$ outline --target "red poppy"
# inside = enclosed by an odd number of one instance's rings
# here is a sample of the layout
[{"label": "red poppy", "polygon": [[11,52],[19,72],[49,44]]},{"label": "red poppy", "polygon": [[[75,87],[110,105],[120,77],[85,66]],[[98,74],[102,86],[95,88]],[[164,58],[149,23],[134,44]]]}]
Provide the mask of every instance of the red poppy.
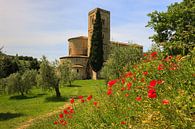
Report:
[{"label": "red poppy", "polygon": [[149,72],[145,71],[144,70],[143,75],[148,75],[148,73]]},{"label": "red poppy", "polygon": [[107,95],[111,95],[112,94],[112,90],[110,89],[108,89],[107,94]]},{"label": "red poppy", "polygon": [[165,82],[163,80],[159,80],[158,79],[157,84],[163,84]]},{"label": "red poppy", "polygon": [[64,110],[64,114],[68,114],[68,111],[66,110]]},{"label": "red poppy", "polygon": [[132,83],[130,81],[128,84],[127,82],[127,87],[131,87],[132,85]]},{"label": "red poppy", "polygon": [[159,64],[158,67],[158,69],[159,71],[165,69],[163,67],[165,66],[163,64]]},{"label": "red poppy", "polygon": [[166,60],[167,62],[171,60],[172,58],[172,56],[168,56],[165,58],[165,62]]},{"label": "red poppy", "polygon": [[84,99],[81,99],[81,103],[84,103]]},{"label": "red poppy", "polygon": [[157,98],[156,90],[154,89],[150,89],[148,92],[148,97],[151,98]]},{"label": "red poppy", "polygon": [[137,96],[139,97],[136,97],[136,101],[141,101],[142,100],[141,96]]},{"label": "red poppy", "polygon": [[133,73],[131,72],[127,72],[129,73],[126,73],[125,77],[132,77],[133,75]]},{"label": "red poppy", "polygon": [[124,95],[127,97],[130,95],[127,93]]},{"label": "red poppy", "polygon": [[78,96],[79,99],[83,99],[83,96]]},{"label": "red poppy", "polygon": [[124,125],[127,123],[124,121],[122,121],[121,124]]},{"label": "red poppy", "polygon": [[123,85],[125,83],[125,79],[122,79],[121,82]]},{"label": "red poppy", "polygon": [[145,52],[143,55],[144,57],[148,55],[146,54]]},{"label": "red poppy", "polygon": [[74,102],[74,98],[72,98],[71,100],[70,98],[70,103],[73,104]]},{"label": "red poppy", "polygon": [[156,52],[152,52],[151,55],[152,57],[156,57],[158,53]]},{"label": "red poppy", "polygon": [[74,109],[70,109],[70,113],[74,113]]},{"label": "red poppy", "polygon": [[88,102],[89,101],[92,99],[92,95],[89,95],[87,98]]},{"label": "red poppy", "polygon": [[53,123],[56,125],[59,123],[56,121]]},{"label": "red poppy", "polygon": [[125,87],[123,87],[122,86],[121,91],[124,91],[125,89]]},{"label": "red poppy", "polygon": [[110,87],[111,87],[118,81],[116,80],[112,80],[110,81],[106,84]]},{"label": "red poppy", "polygon": [[58,115],[60,116],[58,117],[63,118],[63,114],[62,113]]},{"label": "red poppy", "polygon": [[141,78],[140,82],[141,80],[141,82],[145,82],[145,78]]},{"label": "red poppy", "polygon": [[165,105],[169,104],[169,100],[164,99],[162,102],[164,106]]},{"label": "red poppy", "polygon": [[155,87],[157,83],[157,81],[156,80],[152,80],[151,82],[150,80],[150,85],[151,87]]},{"label": "red poppy", "polygon": [[94,106],[97,106],[98,102],[93,102]]}]

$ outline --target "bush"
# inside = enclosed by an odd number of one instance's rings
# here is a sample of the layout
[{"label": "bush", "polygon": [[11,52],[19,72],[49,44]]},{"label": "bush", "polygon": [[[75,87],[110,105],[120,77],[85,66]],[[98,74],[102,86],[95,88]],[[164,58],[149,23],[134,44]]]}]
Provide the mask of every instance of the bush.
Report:
[{"label": "bush", "polygon": [[104,63],[103,69],[101,71],[101,76],[107,81],[112,79],[119,78],[124,72],[124,70],[128,70],[130,67],[131,66],[136,63],[140,61],[142,50],[141,52],[140,48],[134,47],[133,45],[128,47],[127,46],[125,47],[116,46],[112,48],[111,53],[109,56],[108,60]]},{"label": "bush", "polygon": [[7,82],[8,92],[9,94],[20,93],[22,95],[24,95],[25,92],[26,94],[31,90],[29,89],[33,89],[31,88],[36,85],[36,76],[37,72],[34,70],[27,70],[22,74],[18,72],[13,74],[12,74],[7,78]]},{"label": "bush", "polygon": [[108,81],[108,88],[102,87],[97,96],[93,97],[90,94],[86,99],[80,96],[78,102],[81,104],[75,105],[73,99],[70,100],[72,106],[67,108],[61,113],[57,116],[57,120],[53,124],[61,124],[57,126],[67,126],[67,128],[104,128],[108,129],[129,128],[151,129],[168,128],[193,128],[194,108],[193,100],[194,101],[195,84],[194,80],[195,76],[195,67],[192,67],[192,62],[191,57],[181,61],[181,58],[169,56],[166,58],[158,58],[163,56],[156,52],[152,52],[151,54],[145,56],[142,61],[131,69],[127,71],[118,78],[114,80]]}]

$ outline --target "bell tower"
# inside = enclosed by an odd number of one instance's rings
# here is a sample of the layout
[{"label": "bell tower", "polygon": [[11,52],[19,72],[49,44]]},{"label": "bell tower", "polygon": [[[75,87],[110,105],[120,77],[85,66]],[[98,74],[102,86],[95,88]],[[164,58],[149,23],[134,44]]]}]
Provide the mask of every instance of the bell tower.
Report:
[{"label": "bell tower", "polygon": [[93,25],[95,21],[96,15],[97,10],[99,10],[101,15],[102,25],[102,29],[103,45],[104,57],[104,61],[106,61],[108,57],[109,46],[110,42],[110,12],[99,8],[96,8],[92,10],[88,13],[88,56],[90,55],[91,41],[93,30]]}]

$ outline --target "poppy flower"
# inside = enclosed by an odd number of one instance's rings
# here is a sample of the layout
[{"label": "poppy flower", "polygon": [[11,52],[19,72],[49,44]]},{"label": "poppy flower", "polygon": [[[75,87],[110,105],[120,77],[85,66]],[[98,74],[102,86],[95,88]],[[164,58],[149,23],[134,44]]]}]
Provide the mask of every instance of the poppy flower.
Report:
[{"label": "poppy flower", "polygon": [[136,101],[141,101],[142,100],[141,96],[137,96],[139,97],[136,97]]},{"label": "poppy flower", "polygon": [[165,66],[163,64],[159,64],[158,67],[159,72],[160,71],[164,69],[163,67]]},{"label": "poppy flower", "polygon": [[63,118],[63,114],[62,113],[58,115],[60,116],[58,117]]},{"label": "poppy flower", "polygon": [[127,97],[130,95],[127,93],[124,95]]},{"label": "poppy flower", "polygon": [[124,91],[125,89],[125,87],[123,87],[122,86],[121,91]]},{"label": "poppy flower", "polygon": [[110,89],[108,89],[107,94],[107,95],[111,95],[112,94],[112,90]]},{"label": "poppy flower", "polygon": [[148,55],[146,54],[145,52],[143,55],[144,57]]},{"label": "poppy flower", "polygon": [[162,101],[163,105],[165,105],[169,104],[169,100],[165,99]]},{"label": "poppy flower", "polygon": [[94,106],[97,106],[98,102],[93,102]]},{"label": "poppy flower", "polygon": [[110,87],[111,87],[118,81],[116,80],[112,80],[110,81],[106,84]]},{"label": "poppy flower", "polygon": [[122,121],[121,124],[124,125],[127,123],[124,121]]},{"label": "poppy flower", "polygon": [[53,123],[56,125],[59,123],[56,121]]},{"label": "poppy flower", "polygon": [[145,71],[144,70],[143,75],[148,75],[148,73],[149,72]]},{"label": "poppy flower", "polygon": [[70,103],[73,104],[74,102],[74,98],[72,98],[71,100],[70,98]]},{"label": "poppy flower", "polygon": [[151,55],[152,57],[156,57],[158,53],[156,52],[152,52]]},{"label": "poppy flower", "polygon": [[67,110],[64,110],[64,114],[69,114]]},{"label": "poppy flower", "polygon": [[83,96],[78,96],[79,99],[83,99]]},{"label": "poppy flower", "polygon": [[92,95],[89,95],[87,98],[88,102],[89,101],[92,99]]},{"label": "poppy flower", "polygon": [[132,77],[133,75],[133,73],[131,72],[127,72],[129,73],[126,73],[125,77]]},{"label": "poppy flower", "polygon": [[81,99],[81,103],[84,103],[84,99]]},{"label": "poppy flower", "polygon": [[122,79],[121,82],[123,85],[125,83],[125,79]]},{"label": "poppy flower", "polygon": [[154,89],[150,89],[148,92],[148,97],[151,98],[157,98],[156,90]]},{"label": "poppy flower", "polygon": [[150,80],[150,85],[151,87],[155,87],[157,83],[157,81],[156,80],[152,80],[151,82]]}]

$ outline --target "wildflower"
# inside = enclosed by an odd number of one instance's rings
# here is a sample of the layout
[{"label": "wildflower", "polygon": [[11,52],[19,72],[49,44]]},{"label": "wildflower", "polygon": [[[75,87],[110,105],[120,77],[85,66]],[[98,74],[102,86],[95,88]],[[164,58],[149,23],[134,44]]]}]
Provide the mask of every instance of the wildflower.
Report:
[{"label": "wildflower", "polygon": [[111,87],[118,81],[116,80],[112,80],[110,81],[109,81],[107,85],[110,87]]},{"label": "wildflower", "polygon": [[141,82],[145,82],[145,78],[141,78],[140,82],[141,80]]},{"label": "wildflower", "polygon": [[164,105],[165,105],[169,104],[169,100],[165,99],[162,101],[163,106]]},{"label": "wildflower", "polygon": [[66,110],[64,110],[64,114],[68,114],[68,111]]},{"label": "wildflower", "polygon": [[72,104],[74,103],[74,99],[73,97],[70,101],[71,105]]},{"label": "wildflower", "polygon": [[127,123],[124,121],[122,121],[121,124],[124,125]]},{"label": "wildflower", "polygon": [[93,102],[94,106],[97,106],[98,102],[94,101],[96,102]]},{"label": "wildflower", "polygon": [[148,75],[148,73],[149,72],[145,71],[144,70],[143,75]]},{"label": "wildflower", "polygon": [[81,103],[84,103],[84,99],[81,99]]},{"label": "wildflower", "polygon": [[127,97],[130,95],[127,93],[124,95]]},{"label": "wildflower", "polygon": [[165,82],[163,80],[159,80],[158,79],[157,84],[163,84]]},{"label": "wildflower", "polygon": [[112,94],[112,90],[110,89],[108,89],[107,94],[107,95],[111,95]]},{"label": "wildflower", "polygon": [[123,85],[125,83],[125,79],[122,79],[121,82]]},{"label": "wildflower", "polygon": [[53,123],[56,125],[59,123],[56,121]]},{"label": "wildflower", "polygon": [[150,85],[151,87],[155,87],[157,83],[157,81],[156,80],[152,80],[151,82],[150,80]]},{"label": "wildflower", "polygon": [[137,96],[139,97],[136,97],[136,101],[141,101],[142,100],[141,96]]},{"label": "wildflower", "polygon": [[146,54],[145,52],[143,55],[144,57],[148,55]]},{"label": "wildflower", "polygon": [[122,86],[121,91],[124,91],[125,89],[125,87],[123,87]]},{"label": "wildflower", "polygon": [[128,84],[127,82],[127,90],[130,90],[130,88],[132,85],[133,84],[129,82]]},{"label": "wildflower", "polygon": [[164,69],[163,66],[164,68],[163,64],[159,64],[158,67],[158,69],[159,71]]},{"label": "wildflower", "polygon": [[89,95],[87,98],[88,102],[89,101],[92,99],[92,95]]},{"label": "wildflower", "polygon": [[131,72],[127,72],[129,73],[126,73],[125,77],[132,77],[133,75],[133,73]]},{"label": "wildflower", "polygon": [[78,96],[79,99],[83,99],[83,96]]},{"label": "wildflower", "polygon": [[156,90],[154,89],[150,89],[148,92],[148,97],[151,98],[157,98]]},{"label": "wildflower", "polygon": [[151,55],[151,57],[156,57],[158,53],[156,52],[152,52]]},{"label": "wildflower", "polygon": [[60,116],[58,117],[63,118],[63,114],[62,113],[58,115]]},{"label": "wildflower", "polygon": [[74,113],[74,109],[70,109],[70,113]]},{"label": "wildflower", "polygon": [[172,56],[167,56],[165,59],[166,62],[170,61],[172,58]]}]

